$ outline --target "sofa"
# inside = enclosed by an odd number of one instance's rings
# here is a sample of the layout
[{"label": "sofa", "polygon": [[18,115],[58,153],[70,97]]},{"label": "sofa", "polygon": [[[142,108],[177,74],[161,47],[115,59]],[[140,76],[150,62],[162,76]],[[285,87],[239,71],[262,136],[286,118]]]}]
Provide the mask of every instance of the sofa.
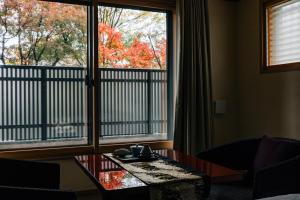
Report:
[{"label": "sofa", "polygon": [[272,138],[265,136],[263,137],[244,140],[216,147],[202,152],[197,155],[199,158],[219,164],[235,170],[246,170],[247,173],[242,181],[226,183],[224,184],[213,184],[211,187],[211,194],[210,199],[215,200],[248,200],[264,198],[295,193],[300,193],[300,141],[286,138]]}]

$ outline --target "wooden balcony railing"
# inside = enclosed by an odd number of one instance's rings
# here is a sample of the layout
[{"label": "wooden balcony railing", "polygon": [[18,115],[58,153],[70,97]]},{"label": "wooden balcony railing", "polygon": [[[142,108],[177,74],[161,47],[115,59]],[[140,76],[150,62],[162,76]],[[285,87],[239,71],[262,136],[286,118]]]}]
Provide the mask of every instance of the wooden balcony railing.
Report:
[{"label": "wooden balcony railing", "polygon": [[[33,66],[19,66],[5,65],[0,67],[0,142],[39,141],[65,139],[78,139],[87,137],[87,89],[85,84],[86,68],[80,67],[55,67]],[[107,69],[99,68],[98,73],[100,77],[100,85],[99,89],[101,109],[100,114],[100,137],[117,136],[141,135],[167,132],[167,74],[164,70],[122,69]]]}]

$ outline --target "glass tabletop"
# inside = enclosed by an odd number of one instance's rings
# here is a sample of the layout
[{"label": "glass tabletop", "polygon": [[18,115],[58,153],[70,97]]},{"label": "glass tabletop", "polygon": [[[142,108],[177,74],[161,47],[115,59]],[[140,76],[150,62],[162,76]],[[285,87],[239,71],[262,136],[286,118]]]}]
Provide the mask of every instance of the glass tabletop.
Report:
[{"label": "glass tabletop", "polygon": [[86,155],[76,156],[75,159],[83,166],[85,170],[87,170],[105,190],[113,190],[133,188],[138,187],[142,187],[146,186],[146,184],[122,168],[118,165],[101,154],[95,154],[93,155]]},{"label": "glass tabletop", "polygon": [[187,155],[179,151],[168,149],[170,150],[157,150],[156,152],[160,154],[162,156],[166,157],[171,160],[175,161],[183,166],[187,168],[189,168],[195,171],[201,172],[205,174],[210,178],[211,182],[217,183],[220,182],[226,182],[231,181],[242,180],[246,172],[247,171],[244,171],[234,170],[218,164],[200,159],[195,156]]},{"label": "glass tabletop", "polygon": [[107,190],[113,190],[130,188],[137,187],[146,186],[144,183],[131,174],[125,170],[119,170],[115,171],[111,171],[103,172],[99,172],[99,181],[102,186]]},{"label": "glass tabletop", "polygon": [[[83,169],[95,180],[99,183],[100,186],[106,190],[115,190],[133,188],[141,187],[145,187],[146,184],[112,161],[101,154],[94,154],[90,155],[84,155],[76,156],[75,158]],[[169,159],[175,161],[180,164],[184,167],[206,174],[210,178],[212,182],[219,182],[226,181],[241,180],[244,174],[242,172],[234,170],[206,161],[200,159],[194,156],[189,156],[182,153],[178,151],[164,149],[166,150],[159,150],[153,151],[160,155]]]}]

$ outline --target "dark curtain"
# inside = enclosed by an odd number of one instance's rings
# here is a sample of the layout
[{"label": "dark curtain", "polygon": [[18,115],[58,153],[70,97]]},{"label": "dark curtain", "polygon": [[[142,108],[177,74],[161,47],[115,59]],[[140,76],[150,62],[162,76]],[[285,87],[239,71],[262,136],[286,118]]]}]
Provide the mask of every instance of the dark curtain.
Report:
[{"label": "dark curtain", "polygon": [[178,58],[177,69],[178,76],[177,95],[175,113],[174,148],[188,154],[194,155],[199,152],[210,147],[212,138],[212,105],[210,61],[209,35],[208,24],[208,15],[207,0],[177,0],[178,43],[179,45],[177,54]]}]

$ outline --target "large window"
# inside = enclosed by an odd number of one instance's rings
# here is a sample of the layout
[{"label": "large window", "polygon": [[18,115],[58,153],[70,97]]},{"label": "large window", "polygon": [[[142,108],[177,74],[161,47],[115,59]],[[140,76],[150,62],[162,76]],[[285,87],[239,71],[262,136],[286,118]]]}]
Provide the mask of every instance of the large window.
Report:
[{"label": "large window", "polygon": [[100,120],[100,142],[111,142],[114,138],[118,141],[125,140],[133,141],[133,139],[167,139],[167,13],[163,12],[108,6],[98,6],[98,10],[99,64],[101,107]]},{"label": "large window", "polygon": [[266,1],[263,6],[263,16],[262,20],[263,30],[263,69],[267,71],[283,71],[300,69],[300,4],[300,0],[292,0],[286,1]]},{"label": "large window", "polygon": [[87,6],[31,0],[0,0],[0,117],[0,148],[19,148],[43,146],[62,145],[87,144],[87,91],[84,80],[87,73]]},{"label": "large window", "polygon": [[95,8],[91,0],[79,0],[75,1],[61,0],[46,1],[32,0],[0,0],[0,132],[0,149],[12,149],[56,146],[89,145],[103,143],[144,140],[163,140],[169,138],[168,125],[169,111],[172,106],[170,89],[172,56],[171,49],[171,34],[172,27],[170,12],[160,9],[113,5],[100,3]]}]

